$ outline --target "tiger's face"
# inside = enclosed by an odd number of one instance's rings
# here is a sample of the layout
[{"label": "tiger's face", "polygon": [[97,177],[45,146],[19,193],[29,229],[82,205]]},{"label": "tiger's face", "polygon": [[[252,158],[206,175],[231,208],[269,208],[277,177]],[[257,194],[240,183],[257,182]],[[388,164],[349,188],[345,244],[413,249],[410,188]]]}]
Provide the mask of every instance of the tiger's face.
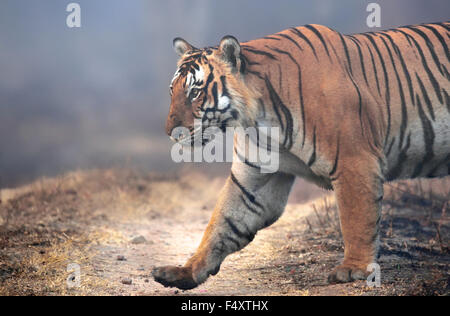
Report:
[{"label": "tiger's face", "polygon": [[[236,126],[239,119],[239,105],[241,98],[239,91],[243,73],[242,71],[244,61],[242,60],[238,41],[234,37],[228,36],[222,39],[219,47],[215,48],[196,49],[184,40],[179,38],[174,39],[174,49],[180,56],[177,69],[170,85],[171,104],[166,126],[166,132],[174,141],[189,145],[193,145],[195,139],[201,132],[203,145],[210,140],[204,132],[207,128],[212,127],[224,131],[229,126]],[[177,128],[182,127],[190,133],[177,133]]]}]

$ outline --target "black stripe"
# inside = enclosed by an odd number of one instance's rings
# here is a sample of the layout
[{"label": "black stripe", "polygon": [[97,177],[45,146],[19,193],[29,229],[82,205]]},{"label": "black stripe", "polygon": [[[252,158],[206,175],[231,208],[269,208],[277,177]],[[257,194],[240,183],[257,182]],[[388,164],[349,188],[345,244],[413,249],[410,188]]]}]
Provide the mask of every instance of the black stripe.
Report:
[{"label": "black stripe", "polygon": [[277,60],[277,59],[273,54],[263,51],[252,48],[247,46],[243,46],[244,49],[249,52],[255,54],[264,56],[269,58],[273,60]]},{"label": "black stripe", "polygon": [[247,203],[247,202],[243,196],[241,195],[240,197],[242,201],[247,208],[248,210],[257,215],[261,216],[261,215],[257,210]]},{"label": "black stripe", "polygon": [[410,47],[413,47],[413,44],[410,39],[411,36],[410,35],[405,33],[398,28],[396,29],[391,30],[396,33],[401,33],[406,39],[407,40]]},{"label": "black stripe", "polygon": [[[221,121],[219,127],[223,134],[224,133],[225,133],[228,126],[227,123],[233,119],[236,120],[236,117],[234,117],[234,111],[236,110],[233,110],[229,113],[233,116],[231,117],[229,117]],[[229,106],[227,106],[227,109],[229,109]]]},{"label": "black stripe", "polygon": [[268,89],[270,98],[272,103],[273,108],[280,124],[282,132],[284,132],[284,125],[278,106],[277,106],[280,101],[279,102],[279,97],[277,93],[275,91],[267,76],[266,76],[265,80],[267,89]]},{"label": "black stripe", "polygon": [[293,43],[295,45],[296,45],[299,50],[303,51],[303,48],[293,39],[289,36],[285,34],[281,33],[279,34],[277,34],[277,35],[287,39]]},{"label": "black stripe", "polygon": [[247,73],[257,76],[259,79],[264,80],[264,78],[261,73],[256,71],[248,70]]},{"label": "black stripe", "polygon": [[388,147],[387,151],[386,152],[386,156],[389,156],[395,142],[396,138],[394,136],[389,146]]},{"label": "black stripe", "polygon": [[311,167],[314,163],[316,159],[316,126],[314,126],[313,137],[313,152],[308,162],[308,166]]},{"label": "black stripe", "polygon": [[[210,72],[208,76],[207,80],[204,87],[203,86],[203,91],[205,95],[208,95],[208,88],[210,84],[214,79],[214,77],[213,73],[214,67],[210,64],[209,63],[209,68]],[[204,105],[205,107],[207,100],[207,98],[204,98],[202,105],[200,107],[201,110],[204,111],[205,111]]]},{"label": "black stripe", "polygon": [[358,95],[358,101],[359,111],[358,109],[360,123],[361,131],[364,136],[364,130],[362,116],[362,98],[360,90],[358,86],[351,75],[348,73],[348,69],[347,72],[347,73]]},{"label": "black stripe", "polygon": [[446,24],[450,23],[450,22],[444,22],[442,23],[435,23],[435,25],[438,25],[444,28],[449,32],[450,32],[450,26]]},{"label": "black stripe", "polygon": [[437,55],[436,54],[433,43],[430,40],[427,34],[426,35],[423,31],[416,27],[411,27],[407,28],[409,29],[417,34],[424,39],[425,42],[427,46],[434,61],[436,66],[441,74],[443,74],[441,67],[441,64]]},{"label": "black stripe", "polygon": [[375,76],[377,86],[378,94],[381,95],[380,86],[378,76],[376,65],[372,51],[366,42],[366,45],[370,54],[374,72],[374,78]]},{"label": "black stripe", "polygon": [[217,109],[218,107],[218,97],[217,86],[217,82],[214,82],[212,89],[212,91],[211,91],[213,96],[214,104],[214,109]]},{"label": "black stripe", "polygon": [[324,39],[322,35],[316,28],[311,25],[306,25],[305,28],[307,28],[313,32],[319,39],[323,45],[325,49],[328,56],[331,59],[328,48]]},{"label": "black stripe", "polygon": [[338,33],[341,40],[341,42],[343,46],[347,60],[347,62],[349,66],[350,74],[353,74],[352,68],[351,61],[349,54],[348,48],[344,38],[342,35],[343,34]]},{"label": "black stripe", "polygon": [[358,40],[352,36],[349,36],[347,37],[351,39],[356,46],[357,47],[360,60],[360,63],[363,75],[367,86],[369,86],[368,79],[367,79],[365,67],[364,62],[364,58],[362,53],[361,46]]},{"label": "black stripe", "polygon": [[302,144],[302,148],[304,147],[306,136],[306,120],[305,115],[306,117],[305,111],[303,95],[302,88],[302,73],[300,67],[298,69],[298,77],[299,75],[298,81],[298,85],[300,100],[300,105],[302,121],[302,131],[303,135]]},{"label": "black stripe", "polygon": [[405,74],[406,80],[407,81],[412,104],[415,105],[414,91],[413,89],[411,77],[403,57],[399,47],[397,46],[391,36],[388,34],[381,32],[380,35],[387,37],[394,49],[401,62],[402,67]]},{"label": "black stripe", "polygon": [[264,102],[261,97],[260,99],[259,97],[258,102],[261,108],[264,119],[266,116],[266,111]]},{"label": "black stripe", "polygon": [[246,58],[247,62],[247,64],[248,66],[261,65],[261,63],[253,61],[247,60],[249,59],[245,57],[245,55],[241,55],[243,56]]},{"label": "black stripe", "polygon": [[407,152],[410,146],[411,140],[411,133],[409,133],[407,139],[405,147],[400,153],[398,157],[398,161],[396,165],[389,172],[387,176],[387,180],[389,181],[393,180],[397,178],[401,175],[404,164],[405,166],[405,162],[407,159]]},{"label": "black stripe", "polygon": [[418,163],[411,177],[414,178],[420,175],[425,164],[430,162],[434,158],[433,147],[435,136],[435,134],[431,123],[426,116],[421,104],[419,96],[416,94],[418,112],[422,125],[424,139],[425,149],[426,152],[422,161]]},{"label": "black stripe", "polygon": [[281,39],[274,37],[270,36],[266,36],[262,38],[269,40],[273,40],[280,41]]},{"label": "black stripe", "polygon": [[290,28],[291,32],[306,42],[311,48],[313,52],[313,53],[317,60],[318,60],[318,56],[317,55],[314,47],[309,39],[301,32],[296,28]]},{"label": "black stripe", "polygon": [[222,85],[222,96],[225,96],[230,97],[230,95],[227,88],[226,80],[226,76],[222,75],[220,78]]},{"label": "black stripe", "polygon": [[[299,64],[293,57],[290,53],[276,48],[266,46],[267,48],[284,55],[288,56],[292,62],[296,65],[298,72],[298,84],[300,103],[300,107],[302,119],[303,138],[302,143],[302,148],[304,147],[306,136],[306,129],[305,112],[303,96],[302,87],[302,75],[301,68]],[[290,112],[289,110],[289,115],[291,116]],[[292,135],[291,137],[291,143],[292,141]]]},{"label": "black stripe", "polygon": [[[283,132],[284,130],[285,130],[285,135],[283,146],[288,149],[292,148],[293,125],[293,119],[289,109],[285,106],[281,99],[273,87],[267,75],[265,79],[266,84],[273,107],[276,114],[280,123]],[[280,114],[280,110],[282,111],[285,118],[286,124],[286,130],[284,128],[284,125]]]},{"label": "black stripe", "polygon": [[384,44],[388,52],[396,77],[398,85],[400,95],[401,103],[401,110],[402,118],[401,122],[400,131],[399,148],[402,148],[406,130],[407,124],[408,115],[407,114],[407,109],[405,99],[404,92],[400,77],[398,73],[397,69],[391,50],[387,44],[387,43],[383,37],[380,37],[380,38]]},{"label": "black stripe", "polygon": [[[379,231],[379,225],[381,221],[381,211],[378,215],[376,223],[377,231]],[[376,200],[378,203],[382,201],[383,199],[383,195],[381,195],[381,196],[376,199]]]},{"label": "black stripe", "polygon": [[[239,241],[232,237],[228,235],[227,234],[224,238],[224,240],[227,240],[231,242],[235,245],[237,249],[240,249],[241,247],[240,243],[239,242]],[[221,250],[220,253],[223,253],[223,250]]]},{"label": "black stripe", "polygon": [[450,55],[449,48],[445,40],[439,32],[431,25],[422,25],[422,27],[424,27],[432,31],[434,35],[438,38],[439,42],[440,42],[443,49],[446,54],[448,62],[449,60],[450,62]]},{"label": "black stripe", "polygon": [[[212,249],[211,253],[221,255],[228,249],[226,249],[225,240],[223,239],[219,239],[219,242],[216,243]],[[237,241],[233,242],[238,244],[237,249],[240,249],[239,243]]]},{"label": "black stripe", "polygon": [[236,225],[235,225],[231,219],[226,217],[225,220],[235,235],[239,237],[240,238],[244,238],[248,240],[248,241],[252,241],[254,237],[255,234],[253,233],[247,232],[249,233],[245,233],[239,230]]},{"label": "black stripe", "polygon": [[245,74],[247,69],[247,64],[248,62],[246,56],[240,52],[239,61],[240,59],[240,67],[239,71],[241,74]]},{"label": "black stripe", "polygon": [[442,91],[443,91],[445,99],[445,101],[447,108],[447,109],[450,114],[450,98],[447,92],[443,89]]},{"label": "black stripe", "polygon": [[416,77],[422,92],[423,98],[424,96],[425,104],[426,104],[431,117],[433,121],[435,120],[435,116],[431,101],[426,90],[422,81],[416,72]]},{"label": "black stripe", "polygon": [[428,76],[428,77],[432,84],[436,94],[441,103],[443,102],[442,96],[440,92],[440,87],[438,82],[434,76],[428,65],[426,61],[426,59],[420,46],[414,38],[414,37],[407,33],[399,29],[397,31],[403,34],[407,37],[411,39],[416,47],[416,48],[419,53],[421,57],[422,64]]},{"label": "black stripe", "polygon": [[341,66],[347,68],[347,69],[349,68],[345,65],[346,64],[341,62],[341,57],[337,52],[334,46],[333,47],[333,42],[330,41],[329,44],[336,57],[338,62]]},{"label": "black stripe", "polygon": [[334,163],[332,169],[329,174],[330,177],[334,175],[336,173],[338,165],[339,160],[340,146],[340,136],[338,133],[337,144],[336,153]]},{"label": "black stripe", "polygon": [[254,164],[253,164],[247,160],[247,158],[242,156],[238,151],[236,147],[235,146],[234,150],[239,159],[247,165],[253,168],[261,170],[259,169],[262,169],[258,166]]},{"label": "black stripe", "polygon": [[391,121],[390,97],[389,83],[389,79],[384,62],[384,60],[376,43],[371,34],[363,33],[365,34],[360,34],[367,38],[375,49],[379,58],[380,62],[382,66],[384,75],[385,82],[386,96],[385,94],[387,111],[388,116],[387,129],[385,141],[385,146],[390,135]]},{"label": "black stripe", "polygon": [[444,65],[441,66],[443,66],[443,70],[445,74],[445,76],[449,81],[450,79],[450,74]]},{"label": "black stripe", "polygon": [[382,147],[382,144],[380,143],[381,139],[380,139],[376,136],[379,135],[379,129],[377,125],[376,126],[376,121],[369,118],[368,120],[366,116],[366,121],[369,126],[370,134],[368,134],[369,138],[367,139],[369,143],[369,145],[373,145],[374,152],[375,154],[379,151],[377,150]]},{"label": "black stripe", "polygon": [[279,88],[281,92],[282,90],[282,71],[280,63],[278,63],[277,66],[278,66],[279,76]]},{"label": "black stripe", "polygon": [[245,187],[239,183],[239,182],[236,178],[233,172],[231,172],[231,176],[230,174],[231,179],[239,188],[242,192],[248,199],[250,202],[256,205],[261,208],[263,208],[261,204],[257,202],[254,195],[248,191],[247,191]]}]

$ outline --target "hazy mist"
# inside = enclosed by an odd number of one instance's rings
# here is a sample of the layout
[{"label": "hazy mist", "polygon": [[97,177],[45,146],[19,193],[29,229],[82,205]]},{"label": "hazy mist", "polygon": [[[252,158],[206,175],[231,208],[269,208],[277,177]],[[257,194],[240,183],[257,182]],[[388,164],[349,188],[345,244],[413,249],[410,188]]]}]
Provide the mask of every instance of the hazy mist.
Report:
[{"label": "hazy mist", "polygon": [[[172,49],[172,38],[180,36],[199,47],[217,45],[223,35],[231,34],[243,41],[274,33],[289,27],[312,23],[323,24],[345,33],[368,31],[366,24],[366,4],[376,1],[335,0],[298,1],[228,0],[218,1],[196,0],[84,0],[76,1],[54,0],[0,0],[0,187],[14,185],[44,175],[51,175],[77,168],[105,167],[130,164],[153,170],[166,171],[180,166],[170,161],[170,142],[163,131],[169,104],[168,86],[176,67],[176,56]],[[449,19],[450,5],[448,0],[397,0],[393,1],[377,1],[382,6],[382,28],[427,22],[444,21]],[[66,25],[66,5],[75,1],[81,5],[81,28],[69,29]]]}]

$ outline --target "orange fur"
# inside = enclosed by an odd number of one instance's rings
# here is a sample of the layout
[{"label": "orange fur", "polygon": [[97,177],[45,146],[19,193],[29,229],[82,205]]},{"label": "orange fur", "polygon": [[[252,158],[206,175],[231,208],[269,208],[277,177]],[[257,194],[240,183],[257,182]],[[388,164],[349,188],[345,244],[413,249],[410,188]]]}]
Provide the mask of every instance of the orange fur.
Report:
[{"label": "orange fur", "polygon": [[[164,285],[191,288],[206,280],[208,275],[217,273],[221,263],[228,254],[240,249],[250,242],[257,230],[269,225],[282,214],[294,176],[302,176],[324,187],[335,189],[345,247],[344,262],[329,275],[330,282],[345,282],[366,277],[366,266],[376,260],[378,232],[383,182],[403,178],[445,176],[450,174],[450,127],[449,22],[399,28],[383,32],[350,35],[346,36],[324,26],[314,25],[290,29],[267,37],[240,44],[232,37],[225,37],[218,47],[199,50],[179,39],[175,44],[182,56],[179,62],[179,70],[173,81],[172,103],[167,124],[167,132],[180,125],[189,127],[195,117],[203,119],[207,112],[213,112],[214,119],[205,119],[203,125],[258,126],[262,123],[282,129],[280,171],[272,175],[261,175],[251,166],[240,166],[233,164],[232,173],[222,193],[197,253],[182,268],[165,267],[154,270],[155,279]],[[188,81],[190,75],[197,80],[201,91],[198,98],[188,92],[195,88]],[[220,101],[230,107],[218,112]]]}]

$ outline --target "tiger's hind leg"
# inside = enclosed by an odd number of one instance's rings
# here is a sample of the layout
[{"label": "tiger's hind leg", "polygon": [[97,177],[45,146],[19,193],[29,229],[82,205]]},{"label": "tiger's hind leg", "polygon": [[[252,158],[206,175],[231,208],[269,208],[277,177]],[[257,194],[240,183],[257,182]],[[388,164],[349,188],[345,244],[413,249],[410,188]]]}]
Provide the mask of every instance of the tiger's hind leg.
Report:
[{"label": "tiger's hind leg", "polygon": [[343,262],[329,275],[328,280],[331,283],[337,283],[350,282],[356,280],[366,279],[368,275],[367,269],[368,265],[375,262],[377,254],[379,226],[381,205],[383,194],[382,180],[379,163],[375,157],[357,157],[346,161],[343,159],[341,167],[337,174],[337,178],[333,183],[339,211],[342,232],[345,248]]},{"label": "tiger's hind leg", "polygon": [[221,264],[226,256],[243,248],[252,241],[257,231],[268,226],[277,220],[284,210],[291,187],[296,177],[280,173],[272,174],[262,174],[257,171],[241,165],[228,179],[222,191],[218,202],[203,237],[201,243],[196,252],[183,267],[169,266],[155,268],[152,273],[155,280],[167,287],[176,287],[182,289],[192,289],[205,281],[209,276],[218,273]]}]

